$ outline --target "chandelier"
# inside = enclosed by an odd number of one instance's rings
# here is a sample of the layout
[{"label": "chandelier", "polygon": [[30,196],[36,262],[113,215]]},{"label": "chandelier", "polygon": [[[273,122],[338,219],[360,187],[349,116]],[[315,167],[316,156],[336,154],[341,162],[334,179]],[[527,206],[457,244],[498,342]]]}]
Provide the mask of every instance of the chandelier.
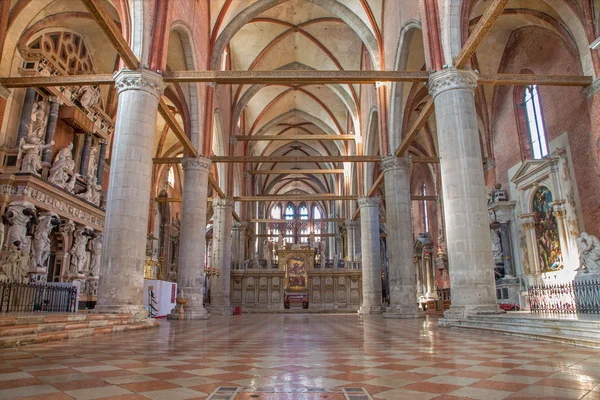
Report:
[{"label": "chandelier", "polygon": [[205,272],[208,277],[210,277],[214,276],[218,278],[220,275],[220,270],[216,268],[211,268],[210,266],[206,266],[204,269]]}]

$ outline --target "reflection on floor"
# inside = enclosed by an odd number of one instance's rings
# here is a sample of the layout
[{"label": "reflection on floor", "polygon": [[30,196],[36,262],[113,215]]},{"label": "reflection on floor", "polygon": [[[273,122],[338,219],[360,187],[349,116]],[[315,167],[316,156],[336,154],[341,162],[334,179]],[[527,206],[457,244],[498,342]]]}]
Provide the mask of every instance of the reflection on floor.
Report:
[{"label": "reflection on floor", "polygon": [[[63,399],[207,399],[218,387],[227,386],[242,388],[236,399],[338,399],[344,387],[365,388],[374,399],[444,399],[463,398],[486,399],[523,398],[600,399],[600,353],[595,350],[507,336],[459,330],[438,328],[436,320],[385,320],[378,316],[361,318],[356,315],[253,315],[214,317],[207,321],[161,321],[159,329],[154,329],[0,350],[0,399],[26,398],[50,400]],[[318,388],[323,392],[308,392]]]}]

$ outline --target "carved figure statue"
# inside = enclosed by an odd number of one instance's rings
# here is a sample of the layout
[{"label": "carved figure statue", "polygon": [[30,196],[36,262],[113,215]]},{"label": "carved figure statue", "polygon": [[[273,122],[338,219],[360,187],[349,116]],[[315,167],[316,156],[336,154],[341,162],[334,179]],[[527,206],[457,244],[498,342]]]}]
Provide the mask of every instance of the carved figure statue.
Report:
[{"label": "carved figure statue", "polygon": [[65,189],[70,193],[73,193],[74,191],[75,184],[77,180],[77,178],[81,176],[79,173],[76,173],[72,175],[70,180],[66,183]]},{"label": "carved figure statue", "polygon": [[281,231],[279,232],[278,243],[278,250],[282,250],[285,249],[285,235],[283,231]]},{"label": "carved figure statue", "polygon": [[89,239],[93,234],[92,228],[83,227],[77,228],[73,234],[74,242],[70,251],[69,250],[70,260],[69,272],[72,274],[81,274],[86,272],[86,264],[87,258],[86,249]]},{"label": "carved figure statue", "polygon": [[50,170],[48,180],[53,183],[62,188],[65,188],[70,177],[73,173],[75,166],[75,162],[72,157],[73,142],[68,145],[68,146],[59,151]]},{"label": "carved figure statue", "polygon": [[38,171],[42,169],[41,155],[44,150],[50,148],[54,145],[54,141],[47,145],[45,145],[43,141],[37,141],[21,138],[19,145],[18,159],[21,160],[20,167],[20,171],[23,172],[38,174]]},{"label": "carved figure statue", "polygon": [[88,183],[88,185],[86,191],[82,193],[79,193],[77,196],[82,198],[89,202],[94,204],[98,206],[100,204],[101,186],[95,183]]},{"label": "carved figure statue", "polygon": [[28,273],[28,269],[23,267],[23,259],[25,258],[19,240],[10,245],[7,251],[5,252],[0,260],[0,279],[5,279],[20,283],[26,281]]},{"label": "carved figure statue", "polygon": [[499,236],[497,231],[494,229],[490,229],[491,238],[492,246],[492,251],[494,259],[502,259],[503,255],[502,249],[501,246],[501,240]]},{"label": "carved figure statue", "polygon": [[92,147],[90,153],[87,174],[87,180],[88,184],[94,184],[97,182],[96,173],[98,165],[98,148],[96,147]]},{"label": "carved figure statue", "polygon": [[579,247],[580,269],[583,268],[587,272],[596,273],[600,273],[600,241],[596,236],[583,232],[577,240],[578,247]]},{"label": "carved figure statue", "polygon": [[28,141],[35,142],[39,142],[43,140],[45,136],[45,132],[47,123],[47,117],[49,109],[49,103],[41,101],[34,103],[32,110],[31,119],[28,134]]},{"label": "carved figure statue", "polygon": [[28,226],[37,224],[38,222],[35,206],[29,202],[23,201],[15,201],[10,204],[7,210],[2,217],[4,223],[8,228],[6,234],[7,249],[12,244],[18,241],[21,245],[21,249],[27,254],[29,254],[31,242],[27,232]]},{"label": "carved figure statue", "polygon": [[79,102],[81,106],[87,109],[94,106],[98,101],[100,97],[99,91],[91,86],[87,85],[82,87],[81,88],[78,93],[79,97]]},{"label": "carved figure statue", "polygon": [[273,246],[272,242],[268,240],[265,240],[263,244],[263,250],[265,258],[267,262],[267,267],[271,269],[272,264],[272,260]]},{"label": "carved figure statue", "polygon": [[34,235],[32,250],[32,265],[33,267],[45,269],[50,252],[51,247],[50,242],[50,233],[54,227],[60,224],[59,216],[51,212],[41,213],[41,215],[37,226]]},{"label": "carved figure statue", "polygon": [[103,244],[102,241],[102,236],[101,234],[92,240],[91,249],[91,258],[89,272],[89,276],[94,276],[98,275],[100,264],[102,249]]}]

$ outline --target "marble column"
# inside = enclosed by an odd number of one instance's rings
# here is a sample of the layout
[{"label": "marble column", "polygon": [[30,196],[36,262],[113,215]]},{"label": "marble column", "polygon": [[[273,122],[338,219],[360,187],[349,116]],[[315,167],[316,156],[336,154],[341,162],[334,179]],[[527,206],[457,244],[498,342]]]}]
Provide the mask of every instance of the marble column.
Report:
[{"label": "marble column", "polygon": [[106,140],[101,140],[100,142],[98,158],[98,164],[96,173],[97,179],[97,184],[101,186],[103,182],[103,178],[105,163],[107,144]]},{"label": "marble column", "polygon": [[27,88],[24,99],[16,141],[16,145],[18,148],[21,138],[27,138],[31,121],[31,116],[36,97],[36,92],[34,88]]},{"label": "marble column", "polygon": [[148,315],[142,303],[143,283],[149,206],[152,176],[152,162],[159,100],[163,92],[165,85],[160,75],[146,70],[137,71],[121,70],[115,74],[115,85],[119,95],[119,105],[116,118],[116,127],[112,155],[105,223],[103,234],[103,247],[98,294],[98,304],[96,308],[97,312],[131,313],[140,318]]},{"label": "marble column", "polygon": [[[54,140],[58,118],[60,103],[57,97],[51,96],[48,100],[50,101],[50,105],[46,130],[45,138],[44,142],[47,144],[51,143]],[[52,161],[52,147],[47,147],[49,148],[44,148],[42,156],[42,163],[47,166],[50,166]]]},{"label": "marble column", "polygon": [[[206,221],[208,186],[208,178],[212,162],[206,158],[200,157],[198,158],[183,158],[182,163],[184,177],[181,218],[182,222],[180,230],[178,268],[177,282],[178,286],[178,297],[187,298],[188,302],[184,307],[184,319],[207,319],[209,316],[203,304],[203,292],[205,257],[205,244]],[[177,319],[179,310],[176,306],[167,317],[170,319]]]},{"label": "marble column", "polygon": [[211,268],[216,268],[221,272],[219,277],[211,277],[210,281],[211,295],[211,299],[210,310],[211,314],[224,315],[232,315],[232,308],[230,304],[230,276],[232,232],[232,221],[233,201],[229,198],[217,198],[213,200],[213,208],[214,212],[213,219],[213,242],[212,263]]},{"label": "marble column", "polygon": [[422,316],[417,305],[416,286],[416,272],[413,260],[412,205],[410,189],[410,161],[408,157],[399,158],[392,156],[384,159],[380,165],[384,174],[385,189],[388,259],[390,295],[390,305],[384,314],[384,318],[414,318]]},{"label": "marble column", "polygon": [[382,298],[381,269],[380,236],[379,229],[379,198],[362,196],[358,200],[360,211],[361,239],[362,255],[362,276],[363,298],[362,306],[359,310],[359,314],[379,314],[383,313]]},{"label": "marble column", "polygon": [[431,74],[429,82],[429,91],[434,99],[443,197],[445,211],[447,248],[449,263],[452,302],[451,308],[444,313],[444,317],[450,319],[459,319],[475,314],[500,312],[497,305],[491,239],[480,140],[475,106],[474,95],[478,77],[473,71],[451,68]]},{"label": "marble column", "polygon": [[358,226],[358,221],[346,220],[345,223],[346,231],[347,253],[347,260],[354,263],[356,254],[355,247],[355,233]]},{"label": "marble column", "polygon": [[92,141],[92,135],[86,134],[81,156],[79,172],[83,177],[87,177],[87,175],[89,164],[89,160],[91,151]]}]

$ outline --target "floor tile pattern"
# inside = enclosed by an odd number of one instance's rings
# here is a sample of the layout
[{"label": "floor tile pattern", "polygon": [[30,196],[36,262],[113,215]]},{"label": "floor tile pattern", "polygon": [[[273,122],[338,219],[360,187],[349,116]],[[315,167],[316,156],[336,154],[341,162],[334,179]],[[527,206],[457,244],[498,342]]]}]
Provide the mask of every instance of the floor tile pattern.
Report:
[{"label": "floor tile pattern", "polygon": [[454,329],[438,328],[436,318],[417,320],[389,320],[376,316],[299,314],[214,317],[207,321],[162,321],[157,329],[78,339],[0,350],[0,399],[85,400],[89,399],[156,400],[206,399],[220,387],[240,387],[235,399],[322,399],[337,400],[345,388],[363,388],[375,399],[393,400],[412,399],[481,399],[530,398],[600,400],[600,352],[596,350],[509,336]]}]

